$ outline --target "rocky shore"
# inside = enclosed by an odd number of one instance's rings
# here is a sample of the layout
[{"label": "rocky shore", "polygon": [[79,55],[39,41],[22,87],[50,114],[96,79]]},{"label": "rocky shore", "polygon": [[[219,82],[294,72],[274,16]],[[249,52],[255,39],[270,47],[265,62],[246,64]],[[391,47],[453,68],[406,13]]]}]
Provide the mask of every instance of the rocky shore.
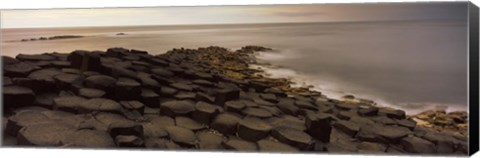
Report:
[{"label": "rocky shore", "polygon": [[85,36],[73,35],[59,35],[59,36],[43,37],[35,38],[25,39],[19,40],[22,42],[34,41],[41,40],[53,40],[66,39],[77,38],[81,38]]},{"label": "rocky shore", "polygon": [[255,64],[254,52],[272,50],[258,46],[247,46],[235,51],[213,46],[212,47],[193,49],[174,49],[164,54],[153,56],[144,51],[119,48],[111,48],[105,51],[87,51],[79,50],[67,54],[49,53],[34,55],[19,55],[14,58],[3,56],[3,146],[31,146],[81,148],[142,148],[166,150],[191,150],[283,152],[350,153],[375,154],[419,154],[464,155],[468,154],[467,137],[461,134],[455,134],[424,125],[415,121],[433,119],[429,114],[424,117],[407,117],[403,110],[379,107],[368,101],[354,102],[331,99],[307,88],[291,88],[289,80],[268,78],[262,75],[261,70],[249,68],[249,64]]}]

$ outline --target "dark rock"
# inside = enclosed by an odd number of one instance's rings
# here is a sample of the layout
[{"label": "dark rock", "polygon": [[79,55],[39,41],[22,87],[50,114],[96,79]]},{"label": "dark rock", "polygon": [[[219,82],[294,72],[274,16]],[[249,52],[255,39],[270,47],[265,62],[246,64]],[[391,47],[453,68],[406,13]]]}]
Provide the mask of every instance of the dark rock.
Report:
[{"label": "dark rock", "polygon": [[78,75],[82,74],[81,70],[72,68],[63,68],[60,70],[64,73],[71,74],[78,74]]},{"label": "dark rock", "polygon": [[302,131],[290,128],[280,127],[282,128],[276,128],[272,130],[271,135],[275,138],[281,142],[297,147],[303,150],[307,150],[311,148],[313,144],[313,140],[311,136],[306,133]]},{"label": "dark rock", "polygon": [[78,112],[81,113],[90,113],[95,111],[99,111],[115,113],[121,113],[122,109],[122,106],[117,102],[113,100],[102,98],[94,98],[86,101],[84,101],[78,105]]},{"label": "dark rock", "polygon": [[176,83],[169,85],[179,90],[189,91],[193,91],[193,87],[190,85],[186,83]]},{"label": "dark rock", "polygon": [[195,100],[197,101],[201,101],[209,103],[214,103],[215,99],[214,97],[209,95],[205,93],[199,92],[197,92],[195,96]]},{"label": "dark rock", "polygon": [[379,110],[378,108],[374,107],[364,107],[366,108],[362,108],[358,109],[358,114],[361,116],[373,116],[377,115],[377,114]]},{"label": "dark rock", "polygon": [[59,110],[74,113],[76,113],[81,104],[87,101],[87,100],[81,97],[73,96],[65,96],[63,97],[54,98],[53,101],[53,109],[55,110]]},{"label": "dark rock", "polygon": [[222,114],[217,115],[210,125],[210,127],[218,131],[223,134],[227,135],[231,135],[235,133],[237,128],[237,123],[242,119],[234,115],[226,113],[222,113]]},{"label": "dark rock", "polygon": [[134,135],[139,137],[143,137],[143,126],[134,122],[130,121],[116,121],[111,123],[110,123],[107,130],[111,137],[114,138],[118,136],[119,135]]},{"label": "dark rock", "polygon": [[13,84],[12,80],[8,77],[3,77],[2,82],[3,80],[3,84],[4,88],[5,86],[9,86]]},{"label": "dark rock", "polygon": [[340,119],[345,120],[351,120],[349,119],[357,115],[355,111],[341,111],[339,112],[338,112],[336,116]]},{"label": "dark rock", "polygon": [[136,136],[132,135],[119,135],[115,137],[115,141],[118,147],[145,147],[144,141],[140,138]]},{"label": "dark rock", "polygon": [[325,143],[330,141],[330,134],[332,130],[331,123],[332,118],[325,114],[310,114],[308,115],[307,115],[305,120],[305,124],[307,128],[307,133],[308,133],[313,137]]},{"label": "dark rock", "polygon": [[210,124],[210,123],[215,117],[219,112],[219,109],[214,105],[209,104],[205,102],[201,102],[200,100],[195,106],[195,110],[192,115],[192,118],[201,123],[206,124]]},{"label": "dark rock", "polygon": [[215,100],[215,104],[222,106],[226,103],[225,102],[232,100],[236,100],[239,99],[239,92],[241,92],[237,89],[229,88],[225,89],[221,89],[216,91]]},{"label": "dark rock", "polygon": [[33,81],[33,85],[31,88],[35,91],[52,91],[52,87],[54,87],[55,83],[54,76],[63,73],[57,69],[40,69],[42,70],[38,70],[31,72],[28,76],[28,78],[32,79],[34,82]]},{"label": "dark rock", "polygon": [[268,93],[262,93],[264,94],[260,94],[260,98],[261,98],[270,102],[276,103],[278,102],[277,98],[274,94]]},{"label": "dark rock", "polygon": [[405,112],[401,110],[389,109],[383,108],[385,109],[381,109],[380,108],[379,113],[386,116],[390,118],[399,119],[399,120],[407,118],[406,117]]},{"label": "dark rock", "polygon": [[78,50],[74,51],[68,55],[67,60],[71,63],[71,67],[79,69],[86,71],[99,71],[101,68],[100,54],[81,50]]},{"label": "dark rock", "polygon": [[142,90],[141,88],[141,101],[146,105],[152,107],[159,107],[160,104],[159,99],[160,96],[152,90],[150,89],[143,88]]},{"label": "dark rock", "polygon": [[4,65],[3,67],[4,73],[5,76],[12,77],[25,77],[31,72],[39,69],[41,68],[35,65],[22,62],[18,62],[18,63]]},{"label": "dark rock", "polygon": [[30,89],[25,87],[17,86],[5,86],[7,87],[3,87],[3,100],[4,105],[3,106],[5,111],[10,108],[26,106],[32,105],[35,99],[35,95],[33,91]]},{"label": "dark rock", "polygon": [[305,131],[306,130],[305,121],[296,117],[291,116],[287,115],[283,115],[285,116],[278,117],[274,117],[269,120],[270,125],[271,125],[275,128],[285,127],[288,128],[296,129],[301,131]]},{"label": "dark rock", "polygon": [[277,142],[271,140],[265,139],[263,139],[259,141],[258,140],[257,144],[260,151],[273,152],[298,152],[298,149],[295,148],[289,145],[283,143]]},{"label": "dark rock", "polygon": [[239,100],[234,100],[236,101],[228,101],[226,102],[224,108],[225,106],[225,110],[231,112],[235,113],[240,114],[245,107],[245,106],[244,102],[243,102]]},{"label": "dark rock", "polygon": [[24,127],[50,121],[50,119],[39,111],[23,111],[25,112],[20,112],[13,116],[9,118],[5,128],[4,128],[6,132],[7,133],[12,136],[17,136],[18,131]]},{"label": "dark rock", "polygon": [[356,138],[360,140],[367,141],[385,143],[392,143],[397,142],[404,137],[405,137],[412,132],[408,129],[403,127],[387,126],[377,124],[375,125],[366,125],[362,126],[356,136]]},{"label": "dark rock", "polygon": [[145,140],[145,144],[146,148],[164,149],[171,150],[177,150],[182,149],[179,145],[169,140],[167,140],[162,138],[158,138],[154,139],[150,138]]},{"label": "dark rock", "polygon": [[162,86],[160,91],[160,95],[165,96],[174,96],[178,91],[177,89],[169,87],[170,86]]},{"label": "dark rock", "polygon": [[[151,122],[145,122],[147,123],[142,123],[143,129],[144,137],[148,139],[153,138],[160,138],[168,136],[168,134],[165,128],[166,126],[167,125]],[[172,126],[173,124],[169,125],[167,126]]]},{"label": "dark rock", "polygon": [[335,104],[335,105],[338,109],[345,110],[350,110],[358,108],[358,105],[351,104],[345,103],[341,103],[339,104]]},{"label": "dark rock", "polygon": [[388,147],[383,144],[376,143],[370,142],[361,142],[357,147],[359,150],[359,152],[368,153],[385,153],[387,148]]},{"label": "dark rock", "polygon": [[294,100],[290,99],[283,99],[279,101],[278,105],[277,105],[280,110],[285,113],[291,115],[295,116],[298,115],[299,111],[299,107],[295,106],[294,104]]},{"label": "dark rock", "polygon": [[251,118],[245,118],[238,123],[237,131],[237,135],[241,138],[248,141],[257,141],[266,137],[269,133],[272,128],[270,125],[259,119]]},{"label": "dark rock", "polygon": [[47,108],[52,108],[53,106],[53,99],[59,96],[57,95],[59,94],[51,93],[41,93],[43,94],[38,94],[36,97],[35,102],[34,100],[35,105],[36,105]]},{"label": "dark rock", "polygon": [[20,62],[20,61],[14,58],[7,56],[1,56],[2,58],[2,64],[5,65],[10,65],[15,64]]},{"label": "dark rock", "polygon": [[116,48],[111,48],[107,49],[106,56],[112,57],[116,57],[117,58],[124,54],[128,53],[130,51],[127,49],[122,48],[114,47]]},{"label": "dark rock", "polygon": [[360,130],[360,126],[357,124],[352,122],[340,120],[340,121],[335,122],[334,127],[343,132],[351,137],[354,137],[359,130]]},{"label": "dark rock", "polygon": [[191,147],[195,146],[196,142],[196,137],[193,131],[190,130],[186,128],[175,126],[167,126],[166,129],[168,133],[170,138],[173,142],[177,143],[182,146]]},{"label": "dark rock", "polygon": [[82,88],[80,89],[79,90],[79,96],[81,96],[87,98],[100,98],[106,95],[105,91],[99,89],[87,88]]},{"label": "dark rock", "polygon": [[141,90],[141,84],[136,81],[132,79],[126,78],[119,78],[116,83],[115,90],[115,94],[116,98],[126,100],[132,100],[137,99],[139,98],[142,91]]},{"label": "dark rock", "polygon": [[205,125],[204,125],[193,120],[187,117],[183,117],[179,116],[180,117],[175,117],[175,124],[180,127],[183,127],[189,129],[193,131],[198,131],[203,129],[206,128]]},{"label": "dark rock", "polygon": [[151,78],[151,75],[143,72],[137,72],[137,77],[135,78],[138,78],[141,82],[142,86],[148,87],[149,88],[153,88],[155,89],[160,87],[160,84],[155,79]]},{"label": "dark rock", "polygon": [[18,145],[25,146],[41,146],[45,147],[60,146],[65,142],[67,134],[74,131],[70,126],[53,122],[44,122],[46,123],[41,123],[28,126],[25,127],[20,130],[17,137]]},{"label": "dark rock", "polygon": [[197,132],[198,144],[199,149],[213,150],[216,149],[223,149],[223,146],[221,145],[224,140],[225,139],[221,136],[212,132],[199,132],[198,134]]},{"label": "dark rock", "polygon": [[55,82],[56,80],[57,85],[56,85],[58,89],[67,89],[74,90],[75,85],[82,85],[83,79],[83,77],[79,75],[75,74],[60,73],[60,74],[54,76]]},{"label": "dark rock", "polygon": [[310,102],[309,101],[301,100],[296,100],[295,103],[295,105],[299,107],[300,108],[302,108],[316,111],[317,109],[318,111],[318,108]]},{"label": "dark rock", "polygon": [[113,78],[109,76],[103,75],[94,75],[89,77],[88,76],[85,80],[85,83],[86,87],[100,89],[108,92],[112,90],[116,83],[116,79]]},{"label": "dark rock", "polygon": [[86,129],[82,129],[74,132],[69,133],[66,137],[64,144],[69,147],[73,147],[100,148],[108,148],[115,147],[115,144],[113,140],[110,136],[109,134],[104,131],[90,130]]},{"label": "dark rock", "polygon": [[154,74],[165,77],[170,77],[174,76],[174,73],[166,69],[162,68],[156,68],[151,70],[153,74]]},{"label": "dark rock", "polygon": [[143,115],[144,113],[145,105],[142,103],[138,101],[134,100],[132,101],[120,101],[120,104],[126,109],[132,111],[137,111],[141,114]]},{"label": "dark rock", "polygon": [[230,138],[229,140],[222,142],[222,144],[225,148],[225,149],[229,150],[244,151],[256,151],[257,149],[257,147],[255,143],[249,142],[241,139],[235,138]]},{"label": "dark rock", "polygon": [[379,116],[370,118],[372,120],[378,123],[380,123],[386,125],[392,125],[397,124],[396,121],[395,121],[392,119],[385,116]]},{"label": "dark rock", "polygon": [[413,130],[416,126],[416,122],[411,120],[407,120],[406,119],[402,120],[396,120],[397,124],[400,126],[402,126],[408,128],[408,129]]},{"label": "dark rock", "polygon": [[269,111],[259,108],[247,108],[242,111],[242,112],[244,115],[249,116],[261,118],[268,118],[274,116]]},{"label": "dark rock", "polygon": [[184,116],[188,115],[194,111],[195,111],[195,104],[189,101],[179,101],[173,100],[175,101],[168,101],[164,103],[161,104],[160,109],[161,114],[164,115],[172,117],[179,116]]},{"label": "dark rock", "polygon": [[457,146],[459,145],[459,141],[456,140],[456,139],[449,135],[444,133],[439,133],[431,131],[429,131],[425,133],[425,134],[422,138],[429,141],[434,143],[436,147],[437,148],[435,148],[438,153],[446,154],[450,154],[454,152],[455,146]]},{"label": "dark rock", "polygon": [[190,92],[181,91],[179,92],[178,93],[174,95],[174,99],[175,98],[179,100],[195,100],[196,98],[196,93]]},{"label": "dark rock", "polygon": [[253,101],[254,103],[259,105],[260,106],[275,106],[275,104],[268,101],[264,100],[260,98],[254,98]]},{"label": "dark rock", "polygon": [[435,147],[435,146],[433,143],[423,139],[413,136],[409,136],[402,139],[401,139],[400,143],[403,147],[404,150],[408,152],[414,153],[431,154],[436,152]]},{"label": "dark rock", "polygon": [[195,84],[201,85],[204,86],[214,86],[214,83],[211,82],[206,80],[200,79],[196,79],[198,80],[191,81]]},{"label": "dark rock", "polygon": [[44,54],[37,54],[33,55],[25,54],[20,54],[16,56],[16,60],[17,59],[21,61],[51,61],[56,59],[56,57],[50,55]]}]

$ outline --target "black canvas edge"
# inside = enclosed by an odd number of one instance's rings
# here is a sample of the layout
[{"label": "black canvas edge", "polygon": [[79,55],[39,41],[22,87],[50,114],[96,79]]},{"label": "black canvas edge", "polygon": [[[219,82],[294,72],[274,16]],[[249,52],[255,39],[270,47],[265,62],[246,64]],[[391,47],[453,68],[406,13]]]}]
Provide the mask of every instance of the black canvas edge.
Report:
[{"label": "black canvas edge", "polygon": [[479,105],[479,20],[479,10],[477,6],[471,2],[470,2],[468,6],[468,39],[469,43],[468,48],[469,52],[469,154],[470,156],[479,151],[479,112],[480,114]]}]

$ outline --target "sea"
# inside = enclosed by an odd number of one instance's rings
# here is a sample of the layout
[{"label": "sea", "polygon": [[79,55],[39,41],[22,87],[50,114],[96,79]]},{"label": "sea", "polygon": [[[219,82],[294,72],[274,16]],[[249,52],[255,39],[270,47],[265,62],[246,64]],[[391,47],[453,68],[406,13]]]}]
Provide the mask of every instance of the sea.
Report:
[{"label": "sea", "polygon": [[[19,54],[37,54],[47,52],[67,53],[76,50],[105,50],[112,47],[122,47],[132,49],[145,50],[152,54],[161,54],[174,48],[193,48],[213,46],[220,46],[235,50],[247,45],[256,45],[274,48],[272,52],[258,52],[256,56],[259,61],[266,64],[256,66],[265,70],[266,75],[275,78],[288,78],[295,82],[294,86],[308,86],[331,98],[340,99],[345,95],[353,95],[357,98],[371,99],[379,105],[403,109],[408,115],[431,109],[442,109],[448,111],[467,111],[468,68],[467,43],[467,21],[422,20],[422,21],[388,21],[342,22],[294,23],[190,25],[148,26],[82,27],[54,28],[29,28],[1,29],[1,54],[5,56],[15,56]],[[27,41],[21,43],[22,39],[57,36],[59,35],[80,35],[85,37],[68,39]]]}]

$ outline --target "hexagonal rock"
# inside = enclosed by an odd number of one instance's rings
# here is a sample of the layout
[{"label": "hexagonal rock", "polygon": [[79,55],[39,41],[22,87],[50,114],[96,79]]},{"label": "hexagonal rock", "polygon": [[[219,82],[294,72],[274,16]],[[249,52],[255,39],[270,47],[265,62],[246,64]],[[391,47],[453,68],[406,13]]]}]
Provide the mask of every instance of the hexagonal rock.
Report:
[{"label": "hexagonal rock", "polygon": [[356,138],[360,140],[367,141],[385,143],[392,143],[397,142],[404,137],[405,137],[412,132],[408,129],[404,127],[387,126],[378,124],[369,125],[371,124],[362,126],[356,136]]},{"label": "hexagonal rock", "polygon": [[150,89],[142,88],[140,97],[142,102],[146,105],[152,107],[159,107],[160,104],[159,99],[160,96],[157,93]]},{"label": "hexagonal rock", "polygon": [[254,98],[253,101],[254,103],[259,105],[262,106],[275,106],[275,104],[273,103],[260,98]]},{"label": "hexagonal rock", "polygon": [[120,101],[120,104],[126,109],[132,111],[137,111],[141,114],[143,115],[144,113],[145,105],[142,103],[138,101],[134,100],[130,101]]},{"label": "hexagonal rock", "polygon": [[178,116],[176,117],[175,118],[175,124],[180,127],[183,127],[189,129],[193,131],[198,131],[203,129],[207,127],[206,126],[195,121],[187,117]]},{"label": "hexagonal rock", "polygon": [[269,131],[273,128],[270,125],[263,121],[259,119],[253,118],[248,118],[248,117],[241,120],[238,124],[237,131],[237,135],[241,138],[248,141],[257,141],[266,137],[271,132]]},{"label": "hexagonal rock", "polygon": [[34,84],[32,88],[35,90],[39,91],[43,91],[43,90],[47,91],[51,91],[55,83],[54,76],[58,75],[62,73],[60,70],[56,69],[42,69],[31,72],[27,77],[33,80],[34,80]]},{"label": "hexagonal rock", "polygon": [[68,61],[71,63],[71,67],[79,69],[83,69],[85,71],[89,70],[90,71],[99,71],[101,68],[100,54],[81,50],[77,50],[72,52],[68,55],[67,60]]},{"label": "hexagonal rock", "polygon": [[317,107],[312,103],[310,101],[302,100],[296,100],[295,103],[296,106],[300,108],[312,110],[316,111],[317,109],[318,111],[318,107]]},{"label": "hexagonal rock", "polygon": [[134,80],[129,78],[123,78],[123,77],[118,79],[115,85],[115,97],[119,99],[126,100],[132,100],[137,99],[139,98],[142,91],[141,90],[141,84]]},{"label": "hexagonal rock", "polygon": [[271,135],[275,138],[281,142],[294,146],[300,148],[298,149],[306,150],[310,149],[312,147],[313,141],[312,137],[306,133],[302,131],[290,128],[282,127],[278,128],[276,128],[272,130]]},{"label": "hexagonal rock", "polygon": [[134,135],[119,135],[115,137],[115,143],[116,143],[118,147],[127,147],[132,148],[145,147],[145,144],[142,138],[139,137]]},{"label": "hexagonal rock", "polygon": [[113,100],[104,98],[94,98],[83,102],[78,106],[78,113],[90,113],[94,111],[99,111],[117,113],[121,113],[122,111],[122,106],[117,102]]},{"label": "hexagonal rock", "polygon": [[197,101],[201,101],[210,103],[214,103],[214,99],[216,99],[212,96],[211,96],[208,94],[201,92],[197,92],[195,96],[195,100]]},{"label": "hexagonal rock", "polygon": [[436,152],[435,146],[433,143],[418,137],[413,136],[409,136],[400,140],[400,143],[404,150],[411,153],[418,153],[427,154],[431,154]]},{"label": "hexagonal rock", "polygon": [[386,116],[390,118],[399,119],[399,120],[407,118],[406,117],[406,115],[404,111],[400,110],[392,109],[388,109],[384,108],[379,110],[379,114],[385,115]]},{"label": "hexagonal rock", "polygon": [[275,152],[298,152],[298,149],[291,146],[283,143],[270,140],[266,139],[262,139],[257,142],[258,147],[260,151]]},{"label": "hexagonal rock", "polygon": [[392,119],[385,116],[377,116],[375,117],[371,117],[370,119],[378,123],[380,123],[386,125],[394,125],[398,123]]},{"label": "hexagonal rock", "polygon": [[[453,153],[456,145],[457,149],[461,148],[461,144],[462,145],[459,140],[456,139],[450,135],[446,133],[439,133],[431,131],[427,131],[421,138],[422,138],[429,141],[434,143],[436,146],[436,152],[446,154]],[[463,141],[466,142],[468,141]]]},{"label": "hexagonal rock", "polygon": [[23,128],[24,127],[50,121],[50,119],[39,111],[26,111],[18,113],[15,115],[11,116],[6,124],[6,128],[3,129],[10,135],[15,136],[16,136],[19,130]]},{"label": "hexagonal rock", "polygon": [[91,130],[87,129],[81,129],[83,130],[78,130],[74,132],[70,132],[66,137],[64,144],[69,147],[74,147],[99,148],[108,148],[115,147],[115,143],[108,133],[104,131]]},{"label": "hexagonal rock", "polygon": [[78,93],[80,93],[77,95],[87,98],[100,98],[105,96],[106,92],[102,90],[98,89],[90,88],[81,88]]},{"label": "hexagonal rock", "polygon": [[400,126],[401,126],[411,129],[409,130],[413,130],[416,126],[416,122],[412,120],[409,120],[406,119],[402,120],[396,120],[396,123]]},{"label": "hexagonal rock", "polygon": [[335,104],[335,107],[339,108],[337,109],[346,110],[350,110],[358,108],[358,105],[351,104],[345,103],[338,103],[340,104]]},{"label": "hexagonal rock", "polygon": [[180,82],[176,83],[174,83],[169,86],[171,86],[179,90],[188,91],[193,91],[193,87],[190,85],[186,83]]},{"label": "hexagonal rock", "polygon": [[376,143],[370,142],[361,142],[357,147],[359,150],[360,151],[364,153],[382,153],[386,152],[387,146],[383,144]]},{"label": "hexagonal rock", "polygon": [[268,118],[274,116],[270,112],[264,109],[260,108],[247,108],[242,111],[242,112],[244,115],[249,116],[261,118]]},{"label": "hexagonal rock", "polygon": [[17,59],[21,61],[47,61],[56,60],[56,58],[57,57],[53,56],[46,54],[36,54],[32,55],[26,54],[19,54],[16,56],[16,60]]},{"label": "hexagonal rock", "polygon": [[168,117],[182,116],[186,116],[195,111],[195,106],[193,102],[189,101],[181,100],[183,101],[172,100],[174,101],[168,101],[161,104],[160,109],[160,113],[163,115],[170,116]]},{"label": "hexagonal rock", "polygon": [[323,142],[330,142],[330,135],[332,130],[331,123],[332,120],[331,117],[325,114],[308,114],[305,119],[305,124],[307,128],[307,133],[308,133],[313,137]]},{"label": "hexagonal rock", "polygon": [[349,121],[340,120],[335,122],[334,127],[343,132],[351,137],[354,137],[359,130],[360,128],[361,127],[357,124]]},{"label": "hexagonal rock", "polygon": [[273,126],[274,128],[285,127],[295,129],[302,131],[304,131],[306,130],[305,121],[296,117],[291,116],[287,115],[283,115],[285,116],[277,117],[273,117],[270,119],[269,120],[269,124]]},{"label": "hexagonal rock", "polygon": [[214,149],[223,149],[222,145],[221,144],[224,140],[225,139],[221,136],[217,134],[212,133],[214,132],[202,131],[204,132],[199,132],[197,133],[198,143],[198,147],[201,149],[205,149],[209,150]]},{"label": "hexagonal rock", "polygon": [[350,120],[350,118],[357,115],[355,111],[341,111],[337,113],[336,117],[340,118],[338,119],[346,120]]},{"label": "hexagonal rock", "polygon": [[239,99],[240,90],[232,88],[226,88],[224,89],[220,89],[216,91],[215,98],[215,104],[222,106],[226,103],[225,102],[232,100],[236,100]]},{"label": "hexagonal rock", "polygon": [[119,122],[114,122],[108,125],[108,129],[107,130],[111,137],[114,138],[119,135],[133,135],[141,137],[143,137],[143,126],[140,124],[130,121],[117,121]]},{"label": "hexagonal rock", "polygon": [[85,82],[85,86],[89,88],[94,88],[103,90],[108,92],[109,91],[110,91],[112,87],[114,87],[116,83],[116,79],[113,78],[109,76],[103,75],[94,75],[86,78],[84,82]]},{"label": "hexagonal rock", "polygon": [[276,103],[278,102],[277,98],[274,94],[268,93],[262,93],[264,94],[260,94],[260,98],[261,98],[267,101],[271,102]]},{"label": "hexagonal rock", "polygon": [[210,127],[218,131],[223,134],[228,135],[233,135],[236,131],[238,122],[242,119],[232,114],[226,113],[222,113],[218,115],[217,115],[210,125]]},{"label": "hexagonal rock", "polygon": [[239,100],[234,100],[236,101],[228,101],[226,102],[224,107],[226,111],[227,111],[239,114],[243,112],[242,111],[245,107],[245,106],[244,102],[243,102]]},{"label": "hexagonal rock", "polygon": [[68,133],[75,131],[69,126],[65,125],[54,122],[44,122],[46,123],[41,123],[28,126],[25,127],[20,130],[17,137],[18,145],[29,146],[41,146],[45,147],[52,146],[61,146],[65,140]]},{"label": "hexagonal rock", "polygon": [[149,138],[144,140],[146,148],[160,149],[167,150],[177,150],[184,149],[176,143],[173,142],[173,141],[162,138]]},{"label": "hexagonal rock", "polygon": [[295,106],[295,101],[292,99],[281,99],[277,105],[278,108],[283,112],[290,115],[294,115],[294,116],[298,115],[299,111],[299,107]]},{"label": "hexagonal rock", "polygon": [[208,124],[214,119],[216,115],[220,112],[218,107],[205,102],[199,101],[195,106],[195,110],[192,114],[192,118],[201,123],[209,125]]},{"label": "hexagonal rock", "polygon": [[263,109],[267,111],[273,115],[274,116],[280,116],[285,114],[278,108],[273,106],[261,106],[258,108]]},{"label": "hexagonal rock", "polygon": [[40,69],[40,67],[32,64],[22,62],[18,62],[18,63],[4,65],[3,67],[4,73],[5,76],[14,77],[26,77],[31,72]]},{"label": "hexagonal rock", "polygon": [[192,92],[189,92],[182,91],[178,92],[178,93],[174,95],[174,99],[175,98],[179,100],[193,100],[197,99],[194,97],[196,97],[196,93]]},{"label": "hexagonal rock", "polygon": [[3,106],[4,110],[10,108],[16,107],[27,106],[32,105],[35,99],[35,95],[33,91],[30,88],[18,86],[5,86],[7,87],[3,87],[3,100],[4,105]]},{"label": "hexagonal rock", "polygon": [[197,139],[194,132],[193,131],[186,128],[175,126],[167,126],[166,129],[168,133],[170,138],[173,142],[177,143],[182,146],[189,147],[191,147],[195,146],[196,142],[196,138]]},{"label": "hexagonal rock", "polygon": [[257,147],[255,143],[246,141],[241,139],[235,138],[230,138],[229,140],[225,141],[222,142],[222,144],[225,148],[225,149],[229,150],[244,151],[257,151]]},{"label": "hexagonal rock", "polygon": [[86,101],[88,101],[84,98],[75,96],[66,96],[62,97],[58,97],[53,99],[53,109],[55,110],[59,110],[73,113],[77,113],[77,111],[80,105]]},{"label": "hexagonal rock", "polygon": [[174,73],[166,69],[162,68],[156,68],[151,70],[153,74],[154,74],[165,77],[170,77],[174,76]]}]

